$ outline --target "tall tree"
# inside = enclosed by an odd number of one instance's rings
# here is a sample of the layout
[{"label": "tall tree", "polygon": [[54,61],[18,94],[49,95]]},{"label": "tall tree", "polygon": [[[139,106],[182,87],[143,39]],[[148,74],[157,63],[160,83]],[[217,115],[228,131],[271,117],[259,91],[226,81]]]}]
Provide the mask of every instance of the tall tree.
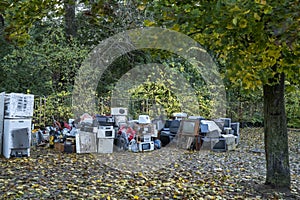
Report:
[{"label": "tall tree", "polygon": [[165,0],[148,4],[147,9],[156,12],[155,18],[150,24],[148,20],[145,25],[160,26],[164,26],[187,34],[192,37],[209,50],[213,52],[220,64],[226,67],[226,75],[232,84],[242,84],[243,88],[253,92],[258,87],[263,86],[265,139],[266,165],[267,172],[266,179],[266,184],[276,187],[290,188],[290,177],[287,128],[284,100],[284,84],[286,79],[295,84],[299,84],[300,68],[300,50],[299,38],[300,24],[300,1],[275,1],[257,0],[251,1],[237,0],[191,1],[179,1]]},{"label": "tall tree", "polygon": [[64,3],[65,12],[64,16],[65,24],[65,30],[67,39],[69,39],[73,38],[77,36],[77,30],[76,15],[75,11],[76,7],[76,0],[65,0]]}]

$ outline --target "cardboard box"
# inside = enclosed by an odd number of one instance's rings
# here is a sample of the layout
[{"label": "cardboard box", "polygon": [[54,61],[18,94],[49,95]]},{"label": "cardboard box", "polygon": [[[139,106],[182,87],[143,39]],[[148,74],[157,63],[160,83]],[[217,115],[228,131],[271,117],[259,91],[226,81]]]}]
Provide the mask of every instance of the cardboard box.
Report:
[{"label": "cardboard box", "polygon": [[56,150],[62,152],[64,152],[64,143],[55,143],[54,147],[55,149]]},{"label": "cardboard box", "polygon": [[139,124],[138,134],[141,136],[146,135],[150,135],[148,134],[153,135],[154,135],[154,130],[155,128],[153,124]]}]

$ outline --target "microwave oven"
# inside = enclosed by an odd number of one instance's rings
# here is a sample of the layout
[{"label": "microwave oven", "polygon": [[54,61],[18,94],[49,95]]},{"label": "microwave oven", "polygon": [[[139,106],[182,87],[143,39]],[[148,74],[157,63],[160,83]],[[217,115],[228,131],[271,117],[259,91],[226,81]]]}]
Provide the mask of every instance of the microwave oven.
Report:
[{"label": "microwave oven", "polygon": [[115,138],[115,131],[113,127],[114,126],[99,126],[98,129],[97,134],[97,138]]},{"label": "microwave oven", "polygon": [[152,141],[148,142],[141,142],[138,144],[139,148],[139,151],[153,151],[154,149],[154,142]]}]

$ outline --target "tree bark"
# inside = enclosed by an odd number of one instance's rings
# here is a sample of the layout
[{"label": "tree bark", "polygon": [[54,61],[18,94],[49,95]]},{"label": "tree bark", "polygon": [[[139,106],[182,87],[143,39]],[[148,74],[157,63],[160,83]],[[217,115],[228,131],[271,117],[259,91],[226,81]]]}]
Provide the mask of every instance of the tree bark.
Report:
[{"label": "tree bark", "polygon": [[285,79],[284,74],[278,74],[279,82],[275,83],[272,85],[263,85],[264,97],[264,124],[266,165],[267,172],[266,176],[266,180],[265,184],[269,185],[275,188],[290,188],[291,181],[290,174],[289,162],[288,141],[287,125],[286,118],[284,98],[284,81]]}]

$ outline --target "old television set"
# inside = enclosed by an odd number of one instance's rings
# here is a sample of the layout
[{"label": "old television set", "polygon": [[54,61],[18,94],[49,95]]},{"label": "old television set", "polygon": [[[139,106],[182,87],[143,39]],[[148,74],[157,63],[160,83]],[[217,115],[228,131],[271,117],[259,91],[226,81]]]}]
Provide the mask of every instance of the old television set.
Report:
[{"label": "old television set", "polygon": [[219,141],[213,146],[212,150],[214,151],[221,152],[225,152],[227,149],[226,144],[226,140],[223,138],[219,138]]},{"label": "old television set", "polygon": [[193,120],[189,119],[191,120],[182,120],[180,124],[179,132],[184,135],[189,135],[193,136],[194,135],[198,135],[199,133],[199,129],[200,121],[198,120]]},{"label": "old television set", "polygon": [[205,136],[209,131],[208,124],[200,124],[200,134]]},{"label": "old television set", "polygon": [[138,144],[139,148],[139,151],[153,151],[154,149],[154,142],[152,141],[148,142],[141,142]]},{"label": "old television set", "polygon": [[231,126],[231,118],[220,118],[220,119],[224,124],[223,129],[226,127],[230,128]]},{"label": "old television set", "polygon": [[114,126],[99,126],[98,129],[97,134],[97,138],[115,138],[115,131],[113,127]]},{"label": "old television set", "polygon": [[231,123],[231,126],[233,134],[236,138],[236,144],[239,144],[240,138],[239,127],[240,129],[240,123],[238,122],[234,122],[236,123]]}]

